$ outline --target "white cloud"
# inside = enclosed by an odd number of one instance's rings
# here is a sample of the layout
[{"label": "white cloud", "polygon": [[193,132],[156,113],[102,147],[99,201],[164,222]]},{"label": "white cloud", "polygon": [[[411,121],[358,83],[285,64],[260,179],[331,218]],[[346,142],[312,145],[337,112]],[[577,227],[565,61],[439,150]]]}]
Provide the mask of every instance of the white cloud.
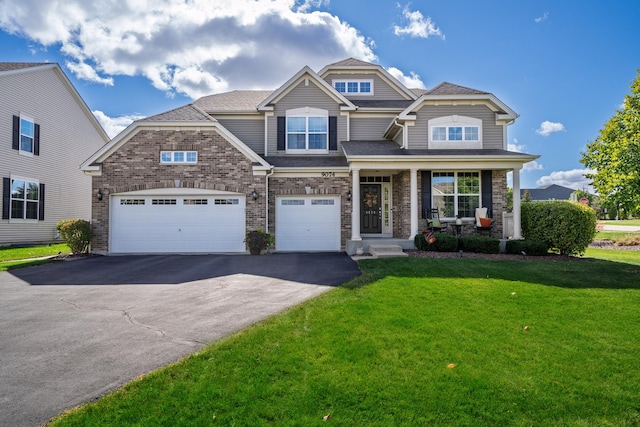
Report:
[{"label": "white cloud", "polygon": [[[113,84],[113,77],[119,75],[133,76],[142,75],[160,90],[172,93],[183,93],[193,98],[206,94],[233,89],[273,89],[282,83],[282,75],[291,75],[307,64],[316,70],[326,64],[350,57],[372,62],[378,60],[373,52],[374,42],[334,15],[317,9],[329,0],[240,0],[213,2],[209,0],[180,0],[87,2],[82,0],[3,0],[0,4],[0,29],[23,36],[47,48],[58,48],[65,57],[68,69],[79,78],[102,84]],[[321,49],[308,49],[319,41],[323,41]]]},{"label": "white cloud", "polygon": [[113,118],[108,116],[103,112],[99,110],[95,110],[92,112],[107,134],[111,138],[115,137],[119,133],[123,130],[130,124],[134,121],[144,117],[140,115],[127,115]]},{"label": "white cloud", "polygon": [[390,74],[408,88],[412,88],[425,89],[426,87],[422,81],[419,75],[414,72],[410,72],[409,76],[405,75],[402,71],[395,67],[391,67],[386,69]]},{"label": "white cloud", "polygon": [[398,36],[408,35],[414,38],[427,38],[431,36],[438,36],[444,40],[445,36],[435,24],[430,17],[425,18],[420,11],[410,11],[409,7],[405,6],[402,11],[403,17],[407,24],[403,26],[394,25],[394,34]]},{"label": "white cloud", "polygon": [[536,23],[540,23],[548,19],[549,14],[550,13],[546,12],[541,16],[534,19],[534,20]]},{"label": "white cloud", "polygon": [[540,126],[535,132],[543,136],[548,136],[552,133],[565,131],[565,126],[561,123],[557,122],[543,121]]},{"label": "white cloud", "polygon": [[584,175],[588,173],[593,173],[593,170],[583,169],[574,169],[567,171],[555,171],[548,175],[539,178],[536,182],[537,186],[546,186],[555,184],[575,189],[585,189],[593,194],[593,188],[590,186],[591,180],[586,178]]}]

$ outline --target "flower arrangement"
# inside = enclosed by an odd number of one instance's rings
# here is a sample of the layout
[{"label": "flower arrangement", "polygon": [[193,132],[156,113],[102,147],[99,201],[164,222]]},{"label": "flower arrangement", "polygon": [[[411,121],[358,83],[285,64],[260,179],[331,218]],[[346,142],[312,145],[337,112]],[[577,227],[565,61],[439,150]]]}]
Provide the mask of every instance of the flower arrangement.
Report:
[{"label": "flower arrangement", "polygon": [[258,230],[247,231],[245,237],[245,241],[249,248],[250,254],[254,255],[258,255],[264,250],[268,249],[274,245],[274,236],[266,232],[262,229],[256,229]]}]

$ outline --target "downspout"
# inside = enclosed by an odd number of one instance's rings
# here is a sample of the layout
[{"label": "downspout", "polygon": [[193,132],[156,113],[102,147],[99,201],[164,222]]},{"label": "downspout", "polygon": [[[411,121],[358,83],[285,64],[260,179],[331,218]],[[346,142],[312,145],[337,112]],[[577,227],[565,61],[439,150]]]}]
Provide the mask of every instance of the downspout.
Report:
[{"label": "downspout", "polygon": [[406,145],[407,138],[406,133],[406,129],[405,125],[398,123],[398,119],[394,119],[394,125],[398,126],[398,127],[402,128],[403,132],[402,150],[407,148]]},{"label": "downspout", "polygon": [[266,204],[265,211],[265,217],[266,219],[265,230],[268,234],[269,230],[269,177],[274,174],[274,166],[271,166],[270,171],[265,177],[265,206]]}]

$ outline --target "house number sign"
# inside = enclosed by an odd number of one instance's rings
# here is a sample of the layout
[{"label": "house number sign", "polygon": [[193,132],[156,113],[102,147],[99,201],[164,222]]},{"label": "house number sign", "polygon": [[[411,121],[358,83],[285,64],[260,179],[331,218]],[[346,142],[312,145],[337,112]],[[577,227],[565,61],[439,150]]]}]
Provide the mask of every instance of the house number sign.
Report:
[{"label": "house number sign", "polygon": [[336,173],[334,172],[321,172],[321,176],[324,177],[335,177],[336,175]]}]

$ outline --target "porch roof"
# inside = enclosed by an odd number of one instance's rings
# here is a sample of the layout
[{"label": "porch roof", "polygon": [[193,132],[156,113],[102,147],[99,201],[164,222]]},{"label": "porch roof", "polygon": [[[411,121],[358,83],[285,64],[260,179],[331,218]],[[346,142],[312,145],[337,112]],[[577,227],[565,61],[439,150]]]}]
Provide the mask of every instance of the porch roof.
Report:
[{"label": "porch roof", "polygon": [[539,156],[499,149],[404,149],[395,142],[386,140],[379,140],[377,141],[343,141],[342,146],[347,158],[358,157],[405,157],[408,161],[412,156],[447,157],[458,157],[467,159],[470,157],[476,157],[480,158],[485,157],[490,158],[501,157],[517,159],[524,159],[533,160]]},{"label": "porch roof", "polygon": [[315,168],[338,167],[348,167],[347,159],[343,156],[337,156],[267,156],[263,158],[270,164],[278,168]]}]

